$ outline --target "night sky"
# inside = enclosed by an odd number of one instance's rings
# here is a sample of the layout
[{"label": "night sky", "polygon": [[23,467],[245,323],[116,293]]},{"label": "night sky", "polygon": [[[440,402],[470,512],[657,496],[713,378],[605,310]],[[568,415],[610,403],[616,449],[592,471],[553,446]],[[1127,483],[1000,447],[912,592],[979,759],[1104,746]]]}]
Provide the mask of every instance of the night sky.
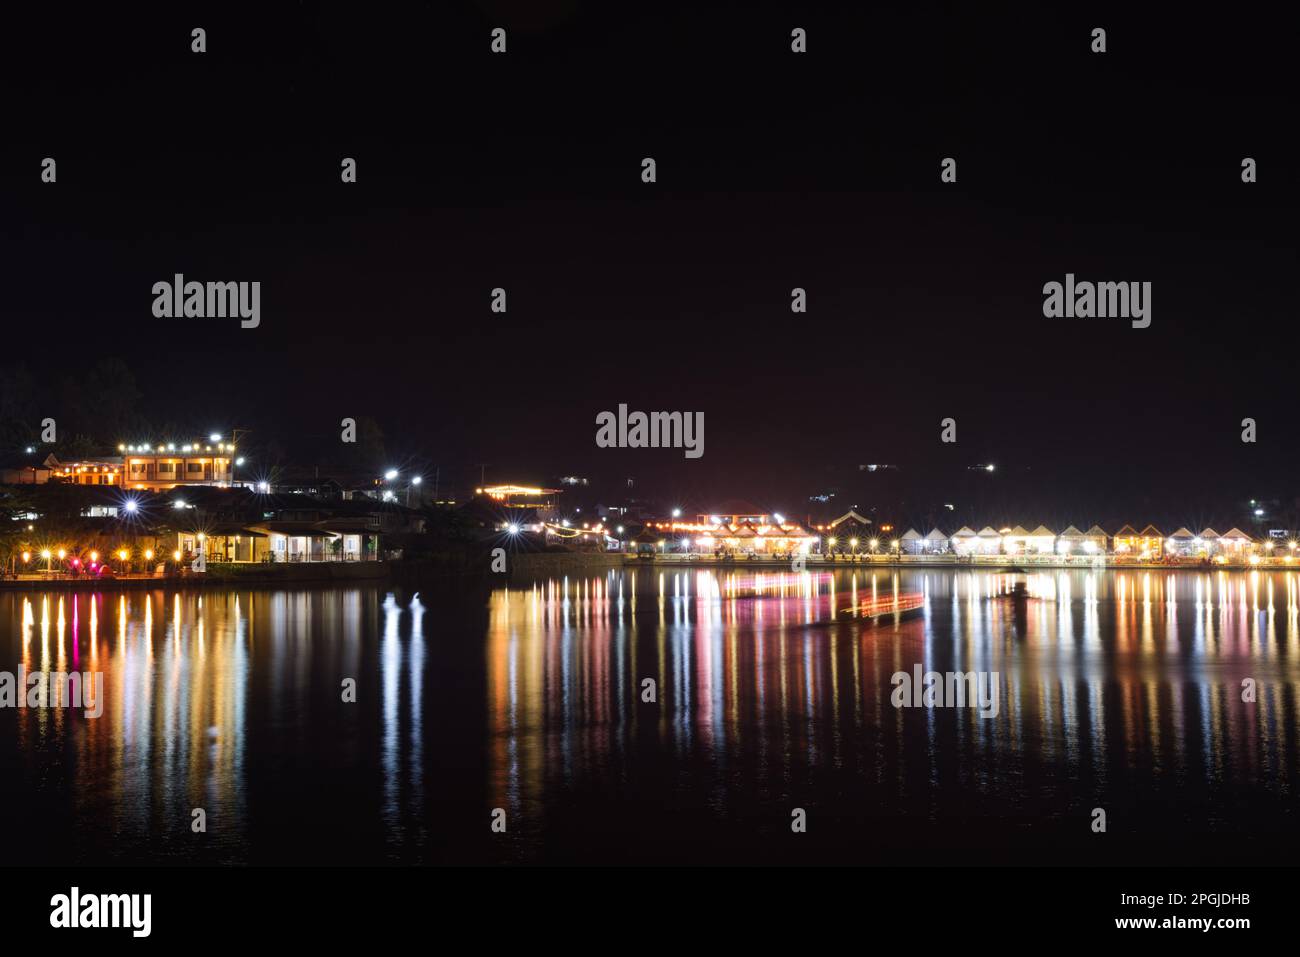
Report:
[{"label": "night sky", "polygon": [[[1288,72],[1291,27],[1258,13],[1149,23],[1094,5],[1076,15],[996,15],[982,10],[907,19],[737,4],[708,15],[647,5],[629,18],[593,4],[411,4],[386,13],[302,5],[245,19],[175,11],[154,17],[60,7],[8,17],[2,45],[8,106],[0,159],[5,322],[0,366],[26,365],[56,407],[68,381],[106,355],[127,361],[143,393],[142,411],[205,431],[242,425],[310,460],[336,443],[342,416],[374,416],[394,457],[497,480],[574,473],[608,481],[634,475],[646,492],[691,502],[738,495],[789,507],[834,484],[846,505],[873,493],[855,469],[866,462],[899,464],[890,496],[1006,511],[1014,521],[1215,520],[1248,496],[1296,502],[1296,481],[1294,83]],[[1080,279],[1153,282],[1153,323],[1145,330],[1120,319],[1044,319],[1041,286],[1070,272]],[[262,281],[262,326],[243,331],[235,319],[154,318],[151,285],[178,272],[202,281]],[[597,449],[594,416],[623,402],[633,409],[705,411],[705,452]],[[508,29],[508,54],[489,53],[491,27]],[[808,290],[808,315],[790,314],[792,287]],[[358,184],[340,183],[342,157],[358,159]],[[190,53],[191,27],[207,28],[208,53]],[[790,53],[792,27],[807,28],[809,53]],[[958,159],[958,183],[939,182],[942,157]],[[488,311],[494,286],[508,290],[508,314]],[[1108,53],[1089,52],[1092,27],[1107,28]],[[40,183],[42,157],[58,159],[58,183]],[[957,418],[958,443],[939,443],[943,417]],[[640,160],[655,157],[659,182],[642,184]],[[1258,160],[1258,183],[1240,182],[1244,156]],[[1258,420],[1258,443],[1240,441],[1245,416]],[[994,476],[965,469],[995,461]]]}]

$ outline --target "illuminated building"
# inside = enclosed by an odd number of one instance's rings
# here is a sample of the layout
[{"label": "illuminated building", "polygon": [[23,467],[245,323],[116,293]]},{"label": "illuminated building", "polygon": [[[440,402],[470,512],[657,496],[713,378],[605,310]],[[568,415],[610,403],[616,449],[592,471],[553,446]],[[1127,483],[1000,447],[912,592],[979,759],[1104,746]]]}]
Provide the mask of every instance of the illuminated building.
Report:
[{"label": "illuminated building", "polygon": [[1191,557],[1196,556],[1198,551],[1197,536],[1185,527],[1180,527],[1170,535],[1166,542],[1166,554],[1177,557]]},{"label": "illuminated building", "polygon": [[924,551],[934,554],[947,552],[949,545],[949,539],[941,530],[936,527],[931,530],[925,537],[922,542]]},{"label": "illuminated building", "polygon": [[489,498],[500,507],[508,508],[549,510],[555,508],[555,496],[559,495],[563,490],[511,484],[477,487],[474,494]]},{"label": "illuminated building", "polygon": [[1084,533],[1082,547],[1085,552],[1091,554],[1103,554],[1107,553],[1110,536],[1099,526],[1095,524]]},{"label": "illuminated building", "polygon": [[985,526],[978,534],[977,538],[976,553],[985,555],[998,554],[1001,548],[1001,534],[990,526]]},{"label": "illuminated building", "polygon": [[157,444],[121,445],[117,456],[99,456],[78,461],[58,464],[51,475],[51,480],[86,485],[110,485],[121,488],[156,491],[189,486],[230,487],[233,483],[233,464],[236,447],[223,441],[218,437],[217,441]]},{"label": "illuminated building", "polygon": [[951,535],[951,542],[953,550],[959,555],[972,555],[978,550],[979,542],[979,535],[968,526],[963,526]]},{"label": "illuminated building", "polygon": [[1049,555],[1054,553],[1056,541],[1056,533],[1044,525],[1040,525],[1025,537],[1025,552],[1032,554]]},{"label": "illuminated building", "polygon": [[1084,544],[1086,540],[1086,535],[1073,525],[1069,525],[1056,539],[1055,552],[1061,555],[1077,555],[1085,552]]},{"label": "illuminated building", "polygon": [[1244,554],[1252,550],[1255,543],[1253,538],[1234,526],[1219,539],[1220,549],[1226,554],[1235,556]]},{"label": "illuminated building", "polygon": [[903,554],[917,555],[925,552],[925,541],[922,535],[913,528],[909,528],[899,539],[901,543],[900,549]]},{"label": "illuminated building", "polygon": [[1004,531],[1002,541],[1003,550],[1007,554],[1024,554],[1027,549],[1027,544],[1030,534],[1023,526],[1018,525],[1011,529]]}]

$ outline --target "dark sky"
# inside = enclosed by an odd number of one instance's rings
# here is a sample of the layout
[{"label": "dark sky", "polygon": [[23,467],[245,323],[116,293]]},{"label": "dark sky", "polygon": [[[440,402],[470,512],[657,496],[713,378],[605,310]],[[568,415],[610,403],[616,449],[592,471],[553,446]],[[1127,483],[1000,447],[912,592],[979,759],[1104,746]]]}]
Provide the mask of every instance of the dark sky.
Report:
[{"label": "dark sky", "polygon": [[[1009,16],[974,8],[948,19],[731,5],[716,14],[644,4],[630,17],[593,3],[413,4],[384,12],[302,5],[237,21],[221,15],[51,9],[10,20],[2,42],[9,99],[3,145],[4,366],[18,361],[52,382],[113,354],[132,365],[146,402],[203,429],[241,425],[310,456],[337,438],[340,417],[374,415],[395,454],[457,470],[486,461],[490,478],[557,473],[626,476],[682,501],[735,494],[794,503],[870,461],[900,464],[904,498],[1022,503],[1044,519],[1085,509],[1211,515],[1245,495],[1296,499],[1294,84],[1287,47],[1294,27],[1262,14],[1143,23],[1121,9]],[[595,415],[623,401],[634,409],[703,410],[706,454],[595,448]],[[178,272],[197,280],[260,280],[262,327],[243,331],[235,320],[154,318],[151,285]],[[1070,271],[1081,279],[1153,282],[1153,322],[1043,318],[1041,287]],[[998,462],[997,485],[972,486],[966,464]],[[507,27],[509,53],[490,55],[488,31]],[[791,287],[808,289],[808,315],[789,312]],[[341,157],[358,159],[358,184],[339,183]],[[789,52],[791,27],[808,29],[809,53]],[[208,29],[208,53],[189,53],[191,27]],[[507,288],[509,313],[488,312],[492,287]],[[1108,29],[1108,53],[1089,53],[1092,27]],[[958,159],[958,183],[939,183],[942,157]],[[1242,157],[1259,161],[1259,183],[1240,182]],[[958,443],[939,443],[943,417],[957,418]],[[57,158],[58,184],[41,184],[38,164]],[[643,156],[657,159],[658,183],[639,181]],[[1258,443],[1239,440],[1244,416],[1258,419]]]}]

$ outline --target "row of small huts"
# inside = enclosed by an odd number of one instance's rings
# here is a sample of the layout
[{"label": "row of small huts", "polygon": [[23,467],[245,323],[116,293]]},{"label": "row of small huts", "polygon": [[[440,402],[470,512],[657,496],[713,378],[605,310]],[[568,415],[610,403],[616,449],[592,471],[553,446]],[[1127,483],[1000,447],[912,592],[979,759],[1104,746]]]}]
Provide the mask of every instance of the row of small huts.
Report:
[{"label": "row of small huts", "polygon": [[924,535],[911,528],[898,538],[898,550],[904,554],[1065,554],[1129,555],[1140,558],[1159,558],[1164,556],[1191,557],[1242,553],[1253,549],[1256,541],[1236,527],[1222,534],[1209,527],[1198,533],[1183,527],[1168,535],[1151,524],[1139,531],[1127,524],[1112,535],[1095,524],[1084,532],[1072,525],[1059,533],[1041,524],[1032,530],[1019,526],[997,530],[987,526],[977,531],[965,525],[949,536],[937,528]]}]

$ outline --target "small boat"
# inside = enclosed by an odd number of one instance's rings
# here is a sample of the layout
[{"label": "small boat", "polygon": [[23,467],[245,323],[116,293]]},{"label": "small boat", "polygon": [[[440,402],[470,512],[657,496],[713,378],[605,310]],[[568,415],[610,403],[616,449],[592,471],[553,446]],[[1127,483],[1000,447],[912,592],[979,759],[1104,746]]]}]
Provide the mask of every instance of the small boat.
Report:
[{"label": "small boat", "polygon": [[908,593],[875,598],[849,605],[836,611],[836,621],[857,620],[869,620],[876,621],[882,618],[911,616],[924,610],[925,599],[922,593]]}]

